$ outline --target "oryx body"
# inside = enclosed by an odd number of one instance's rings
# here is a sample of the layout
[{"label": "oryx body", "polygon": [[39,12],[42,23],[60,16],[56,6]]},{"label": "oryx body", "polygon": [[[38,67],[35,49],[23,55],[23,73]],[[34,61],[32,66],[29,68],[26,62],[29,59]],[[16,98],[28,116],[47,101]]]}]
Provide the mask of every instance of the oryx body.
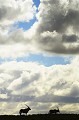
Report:
[{"label": "oryx body", "polygon": [[31,110],[30,107],[26,105],[28,108],[22,109],[20,109],[19,114],[22,115],[20,114],[25,113],[27,116],[28,111]]},{"label": "oryx body", "polygon": [[49,114],[55,114],[60,113],[59,107],[58,109],[49,110]]}]

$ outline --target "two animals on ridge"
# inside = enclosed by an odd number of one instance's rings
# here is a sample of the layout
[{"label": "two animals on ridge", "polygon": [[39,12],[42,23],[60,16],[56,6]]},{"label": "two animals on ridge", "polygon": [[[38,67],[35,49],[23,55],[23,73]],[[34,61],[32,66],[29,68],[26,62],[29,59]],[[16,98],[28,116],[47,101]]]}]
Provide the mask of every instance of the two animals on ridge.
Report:
[{"label": "two animals on ridge", "polygon": [[[30,110],[32,109],[27,105],[26,104],[27,108],[23,109],[20,109],[19,113],[21,116],[23,112],[24,114],[25,112],[26,116],[29,111]],[[60,113],[60,111],[58,107],[56,108],[58,109],[53,109],[49,110],[48,114],[55,114]]]}]

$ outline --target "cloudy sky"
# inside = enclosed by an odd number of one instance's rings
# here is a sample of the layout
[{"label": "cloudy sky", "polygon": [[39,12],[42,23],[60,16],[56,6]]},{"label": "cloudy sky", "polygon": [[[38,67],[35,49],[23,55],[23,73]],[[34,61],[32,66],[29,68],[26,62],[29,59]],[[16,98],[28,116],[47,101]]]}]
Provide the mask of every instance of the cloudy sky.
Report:
[{"label": "cloudy sky", "polygon": [[4,0],[6,1],[0,0],[0,114],[18,114],[18,112],[21,108],[25,108],[25,104],[29,105],[32,110],[28,114],[44,113],[48,113],[49,109],[59,107],[61,112],[70,112],[79,113],[79,0]]}]

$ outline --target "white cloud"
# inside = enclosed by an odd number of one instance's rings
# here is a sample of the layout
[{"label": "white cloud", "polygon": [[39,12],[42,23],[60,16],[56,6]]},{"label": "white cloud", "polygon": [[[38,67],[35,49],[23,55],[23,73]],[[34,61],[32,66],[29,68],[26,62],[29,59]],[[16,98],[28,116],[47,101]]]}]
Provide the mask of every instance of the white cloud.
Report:
[{"label": "white cloud", "polygon": [[5,99],[7,99],[7,95],[5,94],[0,94],[0,98]]},{"label": "white cloud", "polygon": [[[30,53],[40,53],[38,52],[53,54],[53,53],[62,54],[78,54],[79,52],[79,18],[79,1],[77,0],[63,0],[40,0],[39,12],[37,13],[37,17],[38,21],[34,23],[34,24],[29,30],[25,31],[21,29],[16,29],[18,28],[13,29],[11,25],[12,24],[18,21],[26,21],[26,22],[30,20],[34,17],[36,9],[33,5],[33,1],[31,0],[5,0],[5,2],[2,1],[4,0],[0,0],[0,53],[0,57],[4,58],[8,57],[12,57],[14,58],[23,56]],[[22,102],[26,102],[34,108],[32,112],[38,111],[42,109],[44,113],[44,109],[45,107],[47,111],[53,104],[53,106],[58,105],[60,106],[61,110],[67,110],[71,107],[73,111],[78,111],[78,108],[75,107],[79,105],[79,71],[78,73],[79,67],[79,57],[75,57],[75,58],[71,60],[70,64],[64,65],[55,65],[48,67],[46,67],[37,63],[27,62],[17,62],[15,61],[7,62],[0,64],[0,100],[4,111],[0,111],[5,114],[8,108],[12,109],[7,113],[13,113],[17,112]],[[35,108],[34,104],[35,102],[36,106]],[[73,105],[69,105],[70,102]],[[15,103],[13,104],[13,106],[11,102]]]},{"label": "white cloud", "polygon": [[27,55],[30,53],[36,53],[40,52],[36,50],[38,49],[36,48],[34,43],[32,39],[33,36],[32,33],[34,31],[30,30],[29,30],[25,32],[21,29],[19,29],[14,31],[10,33],[9,33],[6,31],[4,29],[3,33],[1,29],[0,35],[0,39],[1,37],[0,42],[0,57],[5,58],[6,58],[10,57],[15,58]]},{"label": "white cloud", "polygon": [[[11,2],[12,1],[7,2],[7,0],[4,2],[1,1],[0,9],[2,10],[0,18],[1,23],[0,26],[1,26],[0,33],[0,56],[3,57],[15,57],[24,56],[25,54],[32,53],[36,53],[42,52],[44,55],[45,53],[52,54],[54,53],[59,54],[78,54],[79,52],[79,27],[78,23],[79,19],[79,1],[75,0],[77,1],[70,0],[72,1],[66,0],[64,1],[60,0],[54,1],[56,0],[46,0],[48,1],[42,0],[40,1],[39,10],[39,11],[36,16],[38,20],[38,21],[33,24],[29,30],[25,31],[22,30],[24,29],[17,29],[17,26],[15,29],[7,22],[11,22],[12,24],[18,21],[28,21],[32,19],[35,14],[35,6],[33,6],[33,2],[32,0],[28,1],[29,0],[21,1],[23,0],[14,1],[14,0]],[[8,7],[12,8],[11,9],[11,11],[10,11]],[[3,11],[5,13],[5,17],[3,14]],[[30,16],[31,18],[28,17]],[[6,8],[6,12],[5,10]],[[12,13],[13,11],[13,15]],[[29,12],[29,16],[28,14]],[[15,45],[15,49],[14,47]]]},{"label": "white cloud", "polygon": [[[41,104],[40,110],[42,107],[42,106],[48,106],[47,107],[46,112],[53,104],[53,107],[56,103],[59,106],[62,111],[67,109],[64,109],[64,105],[66,105],[70,103],[73,104],[73,105],[75,109],[75,104],[79,104],[79,92],[78,94],[79,88],[79,73],[77,72],[79,67],[79,65],[78,61],[79,57],[75,57],[77,58],[72,59],[70,64],[64,65],[55,65],[48,67],[46,67],[37,63],[27,62],[15,62],[17,61],[10,62],[6,62],[2,64],[0,64],[0,79],[4,82],[0,82],[0,89],[1,93],[0,94],[3,95],[4,98],[1,97],[0,99],[1,103],[3,101],[7,102],[7,104],[9,104],[8,102],[29,102],[29,106],[30,104],[34,109],[34,111],[32,109],[32,113],[36,110],[37,111],[39,111],[39,110],[38,108],[40,105]],[[34,107],[34,102],[38,104],[38,107],[35,108]],[[5,98],[5,95],[7,95],[7,98]],[[74,110],[72,106],[73,112]],[[16,111],[17,113],[17,109],[16,107]],[[43,112],[45,112],[44,110],[43,108]],[[16,104],[19,105],[19,103]],[[44,105],[44,103],[47,105]],[[41,110],[40,111],[41,112]]]},{"label": "white cloud", "polygon": [[[18,29],[17,31],[17,27],[12,27],[13,25],[14,24],[18,22],[24,22],[22,21],[29,22],[34,17],[36,12],[36,8],[34,4],[33,0],[5,0],[5,2],[4,2],[1,0],[0,1],[0,57],[4,58],[9,57],[14,57],[12,58],[23,56],[27,54],[31,51],[32,52],[36,51],[35,50],[35,46],[34,48],[32,44],[31,46],[30,36],[31,36],[32,33],[30,32],[31,34],[29,34],[29,31],[24,32],[22,29]],[[15,49],[14,47],[15,45]]]},{"label": "white cloud", "polygon": [[3,25],[5,25],[19,21],[28,21],[33,18],[34,15],[36,10],[35,6],[33,6],[33,1],[31,0],[23,0],[25,1],[21,0],[5,0],[5,2],[4,2],[1,0],[0,1],[0,22],[1,20],[0,24]]}]

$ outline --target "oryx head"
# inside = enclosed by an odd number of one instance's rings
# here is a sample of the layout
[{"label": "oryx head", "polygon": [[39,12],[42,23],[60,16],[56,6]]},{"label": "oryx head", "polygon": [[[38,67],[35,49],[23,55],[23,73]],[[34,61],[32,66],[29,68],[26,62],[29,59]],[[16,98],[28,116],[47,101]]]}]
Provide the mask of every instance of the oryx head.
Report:
[{"label": "oryx head", "polygon": [[59,110],[59,107],[56,108]]},{"label": "oryx head", "polygon": [[57,109],[60,113],[59,107],[57,107]]},{"label": "oryx head", "polygon": [[24,104],[29,108],[27,109],[31,110],[31,109],[28,105]]}]

